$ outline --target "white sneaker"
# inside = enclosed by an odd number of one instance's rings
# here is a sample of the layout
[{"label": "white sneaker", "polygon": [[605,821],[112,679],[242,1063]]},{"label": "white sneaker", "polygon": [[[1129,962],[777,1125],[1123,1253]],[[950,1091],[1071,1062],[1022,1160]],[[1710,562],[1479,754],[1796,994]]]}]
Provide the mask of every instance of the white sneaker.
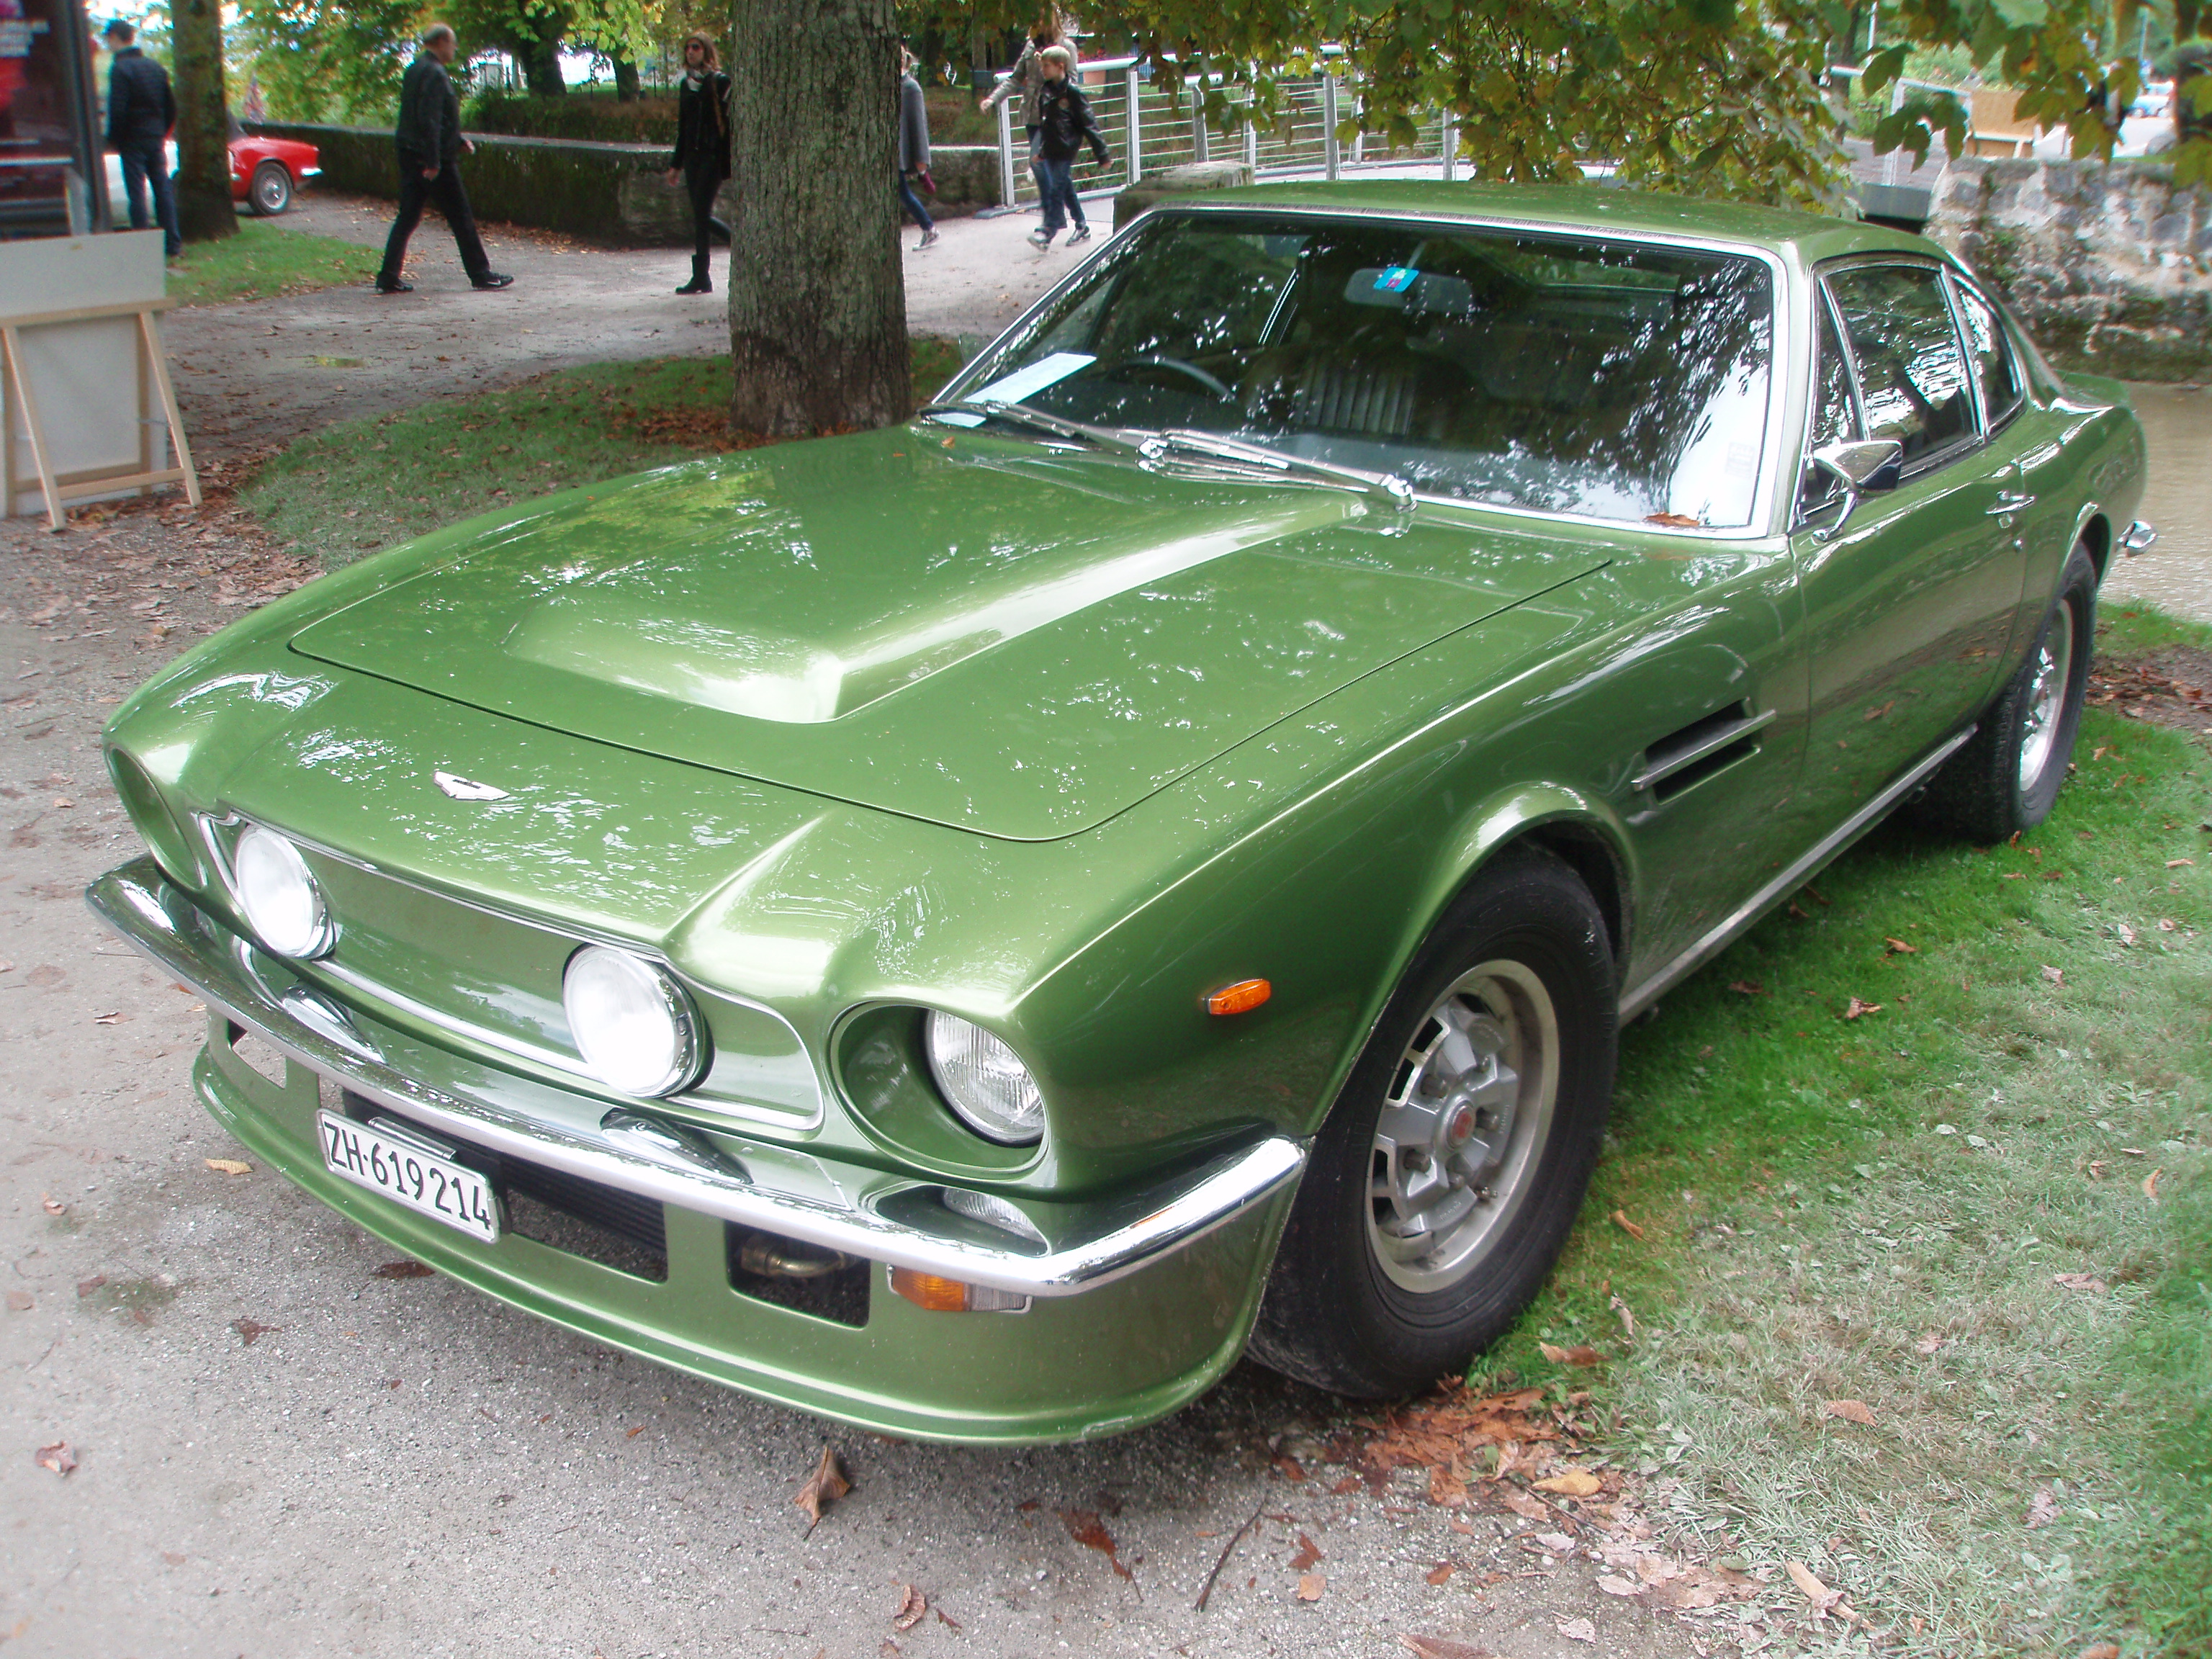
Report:
[{"label": "white sneaker", "polygon": [[1042,248],[1048,247],[1054,239],[1055,233],[1040,227],[1029,234],[1027,240],[1033,245]]},{"label": "white sneaker", "polygon": [[1091,229],[1085,224],[1076,228],[1068,238],[1066,246],[1073,246],[1088,241],[1091,236]]},{"label": "white sneaker", "polygon": [[939,240],[939,234],[936,229],[933,228],[924,234],[917,244],[917,251],[929,248]]}]

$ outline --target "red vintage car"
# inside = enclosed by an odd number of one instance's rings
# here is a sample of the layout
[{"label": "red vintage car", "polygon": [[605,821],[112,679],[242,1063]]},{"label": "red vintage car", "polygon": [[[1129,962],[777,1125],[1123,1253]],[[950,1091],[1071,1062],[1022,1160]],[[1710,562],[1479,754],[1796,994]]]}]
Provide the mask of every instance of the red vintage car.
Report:
[{"label": "red vintage car", "polygon": [[234,200],[248,205],[255,214],[270,217],[285,212],[300,182],[319,175],[319,152],[314,145],[297,141],[248,134],[234,120],[228,145]]}]

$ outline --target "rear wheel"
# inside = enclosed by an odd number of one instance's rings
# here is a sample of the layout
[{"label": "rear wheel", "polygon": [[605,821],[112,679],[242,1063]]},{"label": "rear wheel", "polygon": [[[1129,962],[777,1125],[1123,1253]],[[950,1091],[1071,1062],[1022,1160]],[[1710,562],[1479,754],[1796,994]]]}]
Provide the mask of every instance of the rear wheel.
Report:
[{"label": "rear wheel", "polygon": [[289,172],[280,163],[272,161],[261,162],[253,172],[249,185],[249,199],[255,212],[263,216],[276,216],[287,210],[293,192]]},{"label": "rear wheel", "polygon": [[1942,769],[1915,809],[1920,816],[1972,839],[1993,842],[2039,825],[2049,816],[2067,775],[2086,694],[2094,641],[2097,573],[2085,548],[2076,545],[2063,570],[2059,592],[2023,663],[1980,720],[1976,733]]},{"label": "rear wheel", "polygon": [[1346,1395],[1401,1396],[1460,1368],[1504,1331],[1547,1277],[1577,1212],[1594,1165],[1613,1081],[1617,1021],[1613,966],[1605,923],[1586,887],[1560,862],[1533,849],[1509,852],[1480,874],[1439,925],[1401,986],[1318,1137],[1275,1263],[1252,1343],[1255,1357],[1291,1376]]}]

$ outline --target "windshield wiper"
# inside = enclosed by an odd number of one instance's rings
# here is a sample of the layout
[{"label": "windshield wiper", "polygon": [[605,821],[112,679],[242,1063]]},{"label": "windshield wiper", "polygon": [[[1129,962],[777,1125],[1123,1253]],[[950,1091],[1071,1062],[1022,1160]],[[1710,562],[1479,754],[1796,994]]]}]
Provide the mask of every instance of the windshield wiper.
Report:
[{"label": "windshield wiper", "polygon": [[1167,464],[1183,458],[1201,458],[1207,462],[1228,464],[1222,470],[1249,479],[1268,480],[1300,473],[1325,482],[1349,485],[1385,498],[1397,512],[1412,512],[1416,505],[1413,486],[1400,477],[1285,453],[1237,440],[1188,429],[1167,429],[1147,436],[1134,446],[1145,460]]},{"label": "windshield wiper", "polygon": [[1118,433],[1054,415],[1024,404],[998,400],[980,399],[930,403],[917,411],[917,417],[949,415],[969,415],[1026,427],[1057,436],[1126,450],[1137,447],[1131,440]]}]

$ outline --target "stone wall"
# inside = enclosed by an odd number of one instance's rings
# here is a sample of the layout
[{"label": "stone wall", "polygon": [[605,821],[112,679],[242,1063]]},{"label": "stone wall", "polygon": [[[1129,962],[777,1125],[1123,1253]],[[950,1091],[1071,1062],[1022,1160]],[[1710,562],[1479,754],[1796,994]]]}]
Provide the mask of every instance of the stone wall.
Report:
[{"label": "stone wall", "polygon": [[1965,158],[1952,160],[1938,182],[1927,232],[2000,287],[2045,351],[2063,366],[2128,379],[2173,381],[2212,379],[2212,190],[2176,190],[2169,167],[2149,161],[2049,161]]},{"label": "stone wall", "polygon": [[[664,182],[665,147],[471,134],[477,149],[462,165],[472,209],[481,220],[557,231],[602,244],[623,246],[689,246],[692,235],[688,197]],[[321,183],[332,189],[391,199],[397,196],[397,166],[391,131],[313,125],[254,124],[252,131],[316,144],[320,154]],[[988,148],[944,146],[933,151],[933,173],[940,191],[931,209],[957,215],[996,203],[999,191],[996,150]]]}]

